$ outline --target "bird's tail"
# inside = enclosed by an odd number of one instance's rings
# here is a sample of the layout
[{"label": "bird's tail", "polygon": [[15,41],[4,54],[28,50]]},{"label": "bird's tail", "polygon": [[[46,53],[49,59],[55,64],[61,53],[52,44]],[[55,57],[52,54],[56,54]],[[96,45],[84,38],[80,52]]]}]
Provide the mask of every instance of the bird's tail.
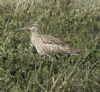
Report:
[{"label": "bird's tail", "polygon": [[79,52],[81,51],[77,50],[73,50],[69,48],[66,48],[66,52],[71,55],[79,55]]},{"label": "bird's tail", "polygon": [[79,53],[79,52],[75,50],[72,50],[68,51],[68,54],[73,55],[78,55]]}]

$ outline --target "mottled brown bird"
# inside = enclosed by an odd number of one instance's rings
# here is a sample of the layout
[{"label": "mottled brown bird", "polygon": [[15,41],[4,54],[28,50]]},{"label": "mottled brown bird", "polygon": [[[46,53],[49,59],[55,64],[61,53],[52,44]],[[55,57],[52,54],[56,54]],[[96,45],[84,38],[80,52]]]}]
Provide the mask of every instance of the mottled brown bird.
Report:
[{"label": "mottled brown bird", "polygon": [[53,37],[54,36],[47,35],[43,35],[41,32],[41,30],[38,24],[33,24],[25,28],[19,29],[21,30],[25,30],[23,29],[28,30],[32,31],[31,32],[31,42],[34,47],[35,45],[35,47],[37,51],[40,55],[47,55],[51,53],[52,54],[53,53],[57,53],[55,54],[59,53],[66,54],[77,55],[77,53],[75,51],[71,50],[69,46],[58,39]]}]

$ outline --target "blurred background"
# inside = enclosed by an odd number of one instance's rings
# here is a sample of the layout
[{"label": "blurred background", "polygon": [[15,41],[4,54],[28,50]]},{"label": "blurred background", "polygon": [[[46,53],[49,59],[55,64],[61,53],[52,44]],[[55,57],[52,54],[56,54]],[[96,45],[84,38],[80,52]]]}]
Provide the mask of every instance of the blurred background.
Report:
[{"label": "blurred background", "polygon": [[[0,91],[3,92],[77,92],[100,92],[100,0],[0,0]],[[33,22],[37,22],[39,23],[44,34],[49,34],[53,36],[58,38],[66,43],[69,43],[70,46],[75,49],[79,49],[81,53],[77,56],[58,56],[60,55],[50,57],[46,57],[45,59],[38,55],[35,48],[29,45],[30,43],[30,33],[25,31],[21,32],[17,32],[18,29],[24,27],[30,23],[32,23]]]}]

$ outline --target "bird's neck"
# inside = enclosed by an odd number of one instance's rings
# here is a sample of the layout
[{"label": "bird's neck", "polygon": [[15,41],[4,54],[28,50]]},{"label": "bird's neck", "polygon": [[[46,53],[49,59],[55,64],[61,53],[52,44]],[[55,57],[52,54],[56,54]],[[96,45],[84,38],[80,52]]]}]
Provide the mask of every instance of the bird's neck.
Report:
[{"label": "bird's neck", "polygon": [[31,35],[31,43],[35,46],[36,46],[38,41],[39,41],[40,35],[40,33],[34,32],[32,32]]},{"label": "bird's neck", "polygon": [[31,37],[34,39],[39,37],[40,35],[40,33],[38,32],[31,32]]}]

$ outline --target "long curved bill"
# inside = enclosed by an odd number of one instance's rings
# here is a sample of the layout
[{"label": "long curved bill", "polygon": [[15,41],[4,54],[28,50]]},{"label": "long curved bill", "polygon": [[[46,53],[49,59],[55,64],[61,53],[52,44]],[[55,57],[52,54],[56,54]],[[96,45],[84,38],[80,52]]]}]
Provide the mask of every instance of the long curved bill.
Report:
[{"label": "long curved bill", "polygon": [[18,29],[18,31],[21,31],[28,30],[28,28],[22,28]]}]

